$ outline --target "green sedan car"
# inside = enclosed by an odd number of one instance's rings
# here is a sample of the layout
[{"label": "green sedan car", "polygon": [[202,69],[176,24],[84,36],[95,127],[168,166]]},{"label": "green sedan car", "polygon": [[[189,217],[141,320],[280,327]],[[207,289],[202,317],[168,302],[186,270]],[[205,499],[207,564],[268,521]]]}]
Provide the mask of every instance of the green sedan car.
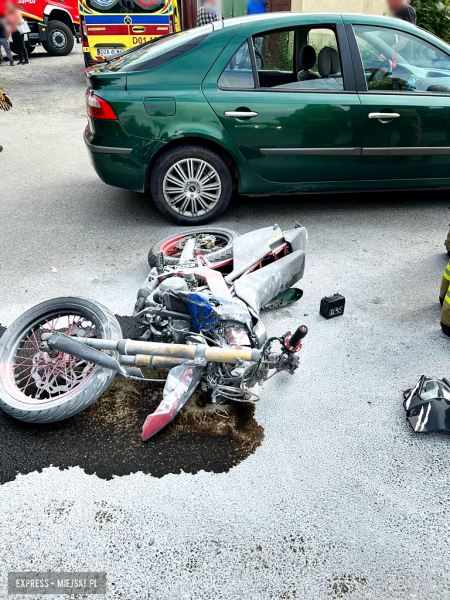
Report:
[{"label": "green sedan car", "polygon": [[244,195],[285,194],[355,190],[450,187],[450,46],[436,37],[399,19],[364,15],[292,13],[287,12],[226,20],[160,38],[86,71],[88,120],[84,138],[94,167],[101,179],[109,185],[144,192],[149,190],[158,209],[171,220],[182,225],[205,224],[225,211],[234,188]]}]

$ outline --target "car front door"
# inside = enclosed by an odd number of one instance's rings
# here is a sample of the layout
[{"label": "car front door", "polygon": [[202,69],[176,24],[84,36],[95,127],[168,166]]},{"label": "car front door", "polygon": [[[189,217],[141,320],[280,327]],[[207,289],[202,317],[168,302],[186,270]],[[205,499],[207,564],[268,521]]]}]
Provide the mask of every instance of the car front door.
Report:
[{"label": "car front door", "polygon": [[450,56],[434,45],[418,29],[406,25],[405,30],[353,22],[346,25],[355,69],[355,77],[362,105],[363,141],[361,177],[370,180],[445,178],[450,177]]},{"label": "car front door", "polygon": [[256,173],[266,180],[277,182],[327,182],[357,179],[361,155],[361,120],[360,103],[355,87],[349,49],[341,17],[336,16],[334,21],[304,23],[300,26],[267,32],[259,32],[246,40],[246,35],[237,33],[203,82],[203,92],[222,123]]}]

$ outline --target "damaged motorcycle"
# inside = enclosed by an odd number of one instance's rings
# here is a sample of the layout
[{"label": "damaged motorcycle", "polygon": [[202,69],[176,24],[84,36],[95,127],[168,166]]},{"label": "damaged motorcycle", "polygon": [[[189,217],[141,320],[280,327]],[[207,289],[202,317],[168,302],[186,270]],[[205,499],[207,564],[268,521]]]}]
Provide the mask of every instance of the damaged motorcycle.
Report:
[{"label": "damaged motorcycle", "polygon": [[293,373],[299,365],[298,353],[308,329],[302,325],[294,331],[269,337],[260,317],[262,308],[280,306],[299,299],[303,292],[293,286],[304,276],[307,230],[300,226],[284,232],[276,224],[240,236],[225,229],[195,230],[164,240],[149,255],[151,270],[138,294],[133,317],[143,330],[139,340],[123,339],[121,328],[115,316],[99,302],[77,297],[58,298],[41,303],[20,316],[7,330],[0,340],[0,407],[10,415],[25,422],[46,423],[65,419],[89,407],[107,388],[114,377],[151,381],[140,369],[169,371],[165,382],[162,403],[145,421],[142,431],[143,441],[151,438],[174,418],[199,386],[217,407],[232,402],[255,402],[259,398],[254,388],[279,372]]}]

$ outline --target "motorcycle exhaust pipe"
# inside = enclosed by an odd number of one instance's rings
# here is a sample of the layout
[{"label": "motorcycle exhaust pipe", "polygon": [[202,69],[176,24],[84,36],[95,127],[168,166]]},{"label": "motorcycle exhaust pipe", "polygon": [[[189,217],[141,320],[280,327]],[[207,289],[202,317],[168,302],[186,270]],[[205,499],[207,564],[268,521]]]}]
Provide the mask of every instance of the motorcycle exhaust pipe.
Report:
[{"label": "motorcycle exhaust pipe", "polygon": [[71,337],[59,332],[53,333],[43,333],[41,347],[44,350],[56,350],[76,357],[112,370],[124,376],[124,371],[116,360],[107,354],[102,353],[86,344],[80,341],[85,338],[79,338]]},{"label": "motorcycle exhaust pipe", "polygon": [[[165,357],[178,358],[186,360],[194,360],[216,362],[234,363],[238,359],[251,362],[259,360],[261,353],[259,349],[245,348],[238,349],[232,348],[222,348],[210,347],[204,344],[194,345],[174,344],[138,341],[128,339],[124,340],[106,340],[94,338],[77,338],[77,342],[93,348],[117,351],[122,355],[147,355],[159,357]],[[72,352],[64,350],[69,354]],[[54,343],[55,348],[59,349]],[[71,341],[75,338],[69,338]]]},{"label": "motorcycle exhaust pipe", "polygon": [[138,354],[136,355],[130,355],[122,356],[121,354],[119,361],[121,365],[144,367],[150,370],[166,369],[170,369],[186,362],[186,359],[179,358],[160,356],[154,356]]},{"label": "motorcycle exhaust pipe", "polygon": [[[118,343],[118,350],[124,354],[138,354],[175,357],[189,360],[202,359],[212,362],[217,362],[234,363],[237,359],[241,359],[245,361],[257,361],[260,356],[260,350],[248,348],[242,349],[210,347],[203,344],[195,345],[173,344],[127,340]],[[123,347],[124,352],[121,351]]]}]

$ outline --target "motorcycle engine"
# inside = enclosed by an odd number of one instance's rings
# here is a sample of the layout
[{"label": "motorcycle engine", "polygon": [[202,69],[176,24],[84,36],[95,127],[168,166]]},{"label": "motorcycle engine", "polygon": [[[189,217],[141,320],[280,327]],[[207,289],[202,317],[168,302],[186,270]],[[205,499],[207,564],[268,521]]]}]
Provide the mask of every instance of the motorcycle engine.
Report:
[{"label": "motorcycle engine", "polygon": [[172,276],[164,280],[146,295],[145,302],[145,308],[155,308],[153,315],[153,311],[146,312],[143,317],[138,320],[149,328],[140,339],[169,343],[173,342],[182,344],[187,342],[187,338],[192,331],[191,320],[189,311],[184,302],[176,295],[182,292],[187,292],[196,287],[196,281],[191,281],[182,277]]}]

